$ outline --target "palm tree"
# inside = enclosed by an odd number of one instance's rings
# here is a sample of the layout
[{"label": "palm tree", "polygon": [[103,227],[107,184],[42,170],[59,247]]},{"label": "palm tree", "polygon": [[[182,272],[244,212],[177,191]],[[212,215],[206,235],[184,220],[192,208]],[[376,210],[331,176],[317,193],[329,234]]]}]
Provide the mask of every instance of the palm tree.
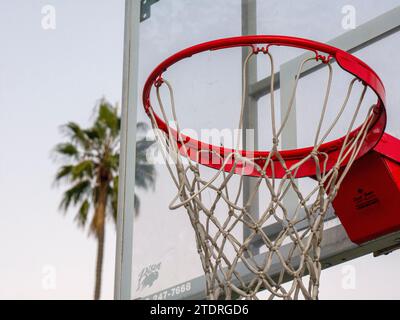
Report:
[{"label": "palm tree", "polygon": [[[63,194],[60,208],[65,212],[71,207],[77,207],[76,220],[79,226],[85,227],[90,219],[89,234],[95,236],[98,242],[94,299],[100,299],[105,234],[106,216],[112,216],[115,223],[117,214],[118,178],[119,154],[120,119],[118,115],[117,106],[113,106],[103,98],[96,108],[96,117],[92,126],[88,128],[81,128],[77,123],[69,122],[63,128],[68,141],[58,144],[55,149],[56,155],[61,156],[63,164],[58,170],[55,177],[55,182],[65,182],[69,187]],[[156,175],[155,167],[148,162],[146,155],[148,149],[155,143],[142,138],[137,141],[136,166],[136,184],[139,188],[146,189],[154,187]],[[140,202],[138,196],[134,193],[136,213],[138,215]],[[147,130],[147,126],[143,123],[138,123],[138,131]]]}]

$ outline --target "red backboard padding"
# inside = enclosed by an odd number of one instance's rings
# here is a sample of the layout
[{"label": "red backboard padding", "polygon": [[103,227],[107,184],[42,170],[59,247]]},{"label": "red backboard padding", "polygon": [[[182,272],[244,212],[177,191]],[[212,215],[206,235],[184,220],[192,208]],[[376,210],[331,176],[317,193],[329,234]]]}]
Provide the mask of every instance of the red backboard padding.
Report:
[{"label": "red backboard padding", "polygon": [[363,157],[355,162],[341,185],[337,196],[333,202],[333,206],[351,241],[360,244],[392,232],[400,230],[400,141],[389,135],[385,134],[380,143],[371,151]]}]

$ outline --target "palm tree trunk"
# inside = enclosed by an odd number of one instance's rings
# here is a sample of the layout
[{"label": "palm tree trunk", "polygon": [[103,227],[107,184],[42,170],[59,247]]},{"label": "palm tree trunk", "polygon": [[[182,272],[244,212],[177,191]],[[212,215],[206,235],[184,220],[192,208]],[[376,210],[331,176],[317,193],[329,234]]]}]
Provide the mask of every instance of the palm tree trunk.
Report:
[{"label": "palm tree trunk", "polygon": [[95,288],[94,299],[99,301],[101,292],[102,272],[103,263],[104,249],[104,244],[105,234],[104,230],[98,236],[97,260],[96,265],[96,271]]},{"label": "palm tree trunk", "polygon": [[95,226],[96,234],[98,242],[97,254],[96,269],[95,288],[94,297],[95,301],[100,299],[102,278],[103,259],[104,253],[105,229],[105,217],[107,198],[107,186],[105,183],[100,189],[100,193],[98,202],[98,206],[95,215]]}]

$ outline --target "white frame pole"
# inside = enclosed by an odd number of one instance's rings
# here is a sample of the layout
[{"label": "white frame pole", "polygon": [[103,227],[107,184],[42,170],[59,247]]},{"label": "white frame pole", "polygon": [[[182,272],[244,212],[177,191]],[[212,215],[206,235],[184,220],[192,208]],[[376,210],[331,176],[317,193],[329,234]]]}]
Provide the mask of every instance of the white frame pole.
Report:
[{"label": "white frame pole", "polygon": [[139,34],[140,12],[140,1],[134,0],[125,0],[125,21],[123,77],[121,126],[120,157],[117,229],[115,270],[115,277],[114,298],[118,300],[131,300],[133,241],[134,205],[135,173],[136,145],[137,106],[138,96]]},{"label": "white frame pole", "polygon": [[[257,58],[253,57],[247,64],[248,69],[246,82],[247,84],[246,90],[247,94],[245,98],[242,139],[243,139],[243,149],[246,150],[253,151],[258,149],[258,101],[248,94],[250,87],[257,82]],[[242,0],[241,5],[241,11],[242,35],[253,35],[257,34],[257,0]],[[245,177],[243,181],[243,205],[247,204],[252,192],[256,187],[257,179],[249,177]],[[257,221],[259,214],[259,197],[257,193],[248,209]],[[249,53],[249,48],[246,47],[242,49],[242,71],[246,58]],[[243,239],[245,239],[249,236],[251,232],[249,228],[243,225]],[[250,245],[249,247],[253,255],[259,254],[259,249]],[[247,129],[252,129],[255,135],[249,138]]]}]

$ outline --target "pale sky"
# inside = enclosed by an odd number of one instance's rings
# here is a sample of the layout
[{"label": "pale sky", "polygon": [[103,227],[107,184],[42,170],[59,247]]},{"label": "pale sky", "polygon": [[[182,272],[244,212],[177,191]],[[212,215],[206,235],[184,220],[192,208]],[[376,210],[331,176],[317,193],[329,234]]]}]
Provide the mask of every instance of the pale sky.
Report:
[{"label": "pale sky", "polygon": [[[78,229],[73,219],[73,210],[65,216],[57,210],[63,188],[55,188],[52,183],[57,166],[50,155],[55,144],[63,140],[58,127],[69,120],[88,125],[93,107],[98,99],[104,96],[112,102],[121,102],[124,0],[49,0],[1,0],[0,5],[0,144],[2,151],[0,162],[0,299],[92,299],[94,285],[96,242],[87,236],[87,231]],[[240,34],[240,0],[223,0],[162,0],[152,7],[152,18],[141,24],[139,86],[140,91],[147,75],[160,61],[177,50],[198,42]],[[139,193],[142,198],[142,212],[135,229],[135,262],[136,273],[146,265],[163,261],[179,271],[187,269],[186,278],[197,274],[199,265],[192,242],[193,235],[183,214],[169,211],[168,205],[174,194],[164,167],[158,167],[158,178],[155,192]],[[344,32],[341,23],[343,5],[352,4],[357,10],[357,23],[362,23],[400,4],[399,0],[371,1],[346,1],[324,2],[307,0],[298,5],[298,1],[265,1],[259,1],[259,33],[289,34],[326,41]],[[400,267],[400,253],[396,252],[387,256],[376,258],[368,256],[325,271],[322,277],[321,298],[400,298],[400,280],[397,275]],[[386,84],[391,113],[389,129],[392,134],[400,133],[395,118],[399,119],[396,109],[400,102],[395,74],[399,75],[400,67],[392,60],[381,57],[399,44],[399,36],[395,35],[378,46],[358,54],[376,68]],[[196,64],[195,70],[189,73],[186,69],[177,69],[177,86],[187,83],[185,99],[193,92],[199,95],[187,120],[187,126],[200,126],[202,122],[212,127],[219,121],[229,120],[227,109],[239,92],[219,98],[210,97],[221,109],[212,109],[215,114],[210,118],[200,93],[193,90],[190,75],[204,76],[206,71]],[[115,240],[115,229],[110,219],[106,235],[102,298],[112,299],[113,295]],[[42,7],[48,4],[53,5],[56,11],[56,30],[42,29]],[[357,277],[355,289],[344,289],[341,285],[347,264],[355,267]],[[222,66],[215,71],[237,75],[241,71],[239,66],[233,71]],[[55,287],[46,287],[49,272],[55,275]],[[172,271],[165,283],[182,282]],[[138,119],[148,121],[139,104]],[[178,249],[180,254],[176,257],[170,254]],[[190,256],[189,263],[185,258],[188,251]],[[263,75],[264,67],[260,66],[259,72]]]},{"label": "pale sky", "polygon": [[[2,48],[0,56],[0,144],[3,151],[0,160],[0,189],[2,194],[0,208],[0,298],[58,299],[63,298],[91,299],[93,293],[96,245],[94,238],[88,238],[86,231],[79,230],[73,220],[74,212],[70,212],[65,216],[57,211],[62,189],[53,188],[52,183],[56,167],[51,158],[51,150],[62,138],[58,126],[72,120],[82,124],[87,124],[97,99],[104,96],[113,102],[120,101],[121,91],[124,1],[62,1],[46,1],[6,0],[0,2],[0,41]],[[115,238],[114,228],[110,222],[106,237],[106,246],[103,282],[103,298],[113,298],[113,285]],[[56,9],[57,25],[55,30],[44,31],[41,26],[41,8],[50,2]],[[54,267],[56,272],[56,289],[44,290],[42,284],[48,274],[47,266]]]}]

